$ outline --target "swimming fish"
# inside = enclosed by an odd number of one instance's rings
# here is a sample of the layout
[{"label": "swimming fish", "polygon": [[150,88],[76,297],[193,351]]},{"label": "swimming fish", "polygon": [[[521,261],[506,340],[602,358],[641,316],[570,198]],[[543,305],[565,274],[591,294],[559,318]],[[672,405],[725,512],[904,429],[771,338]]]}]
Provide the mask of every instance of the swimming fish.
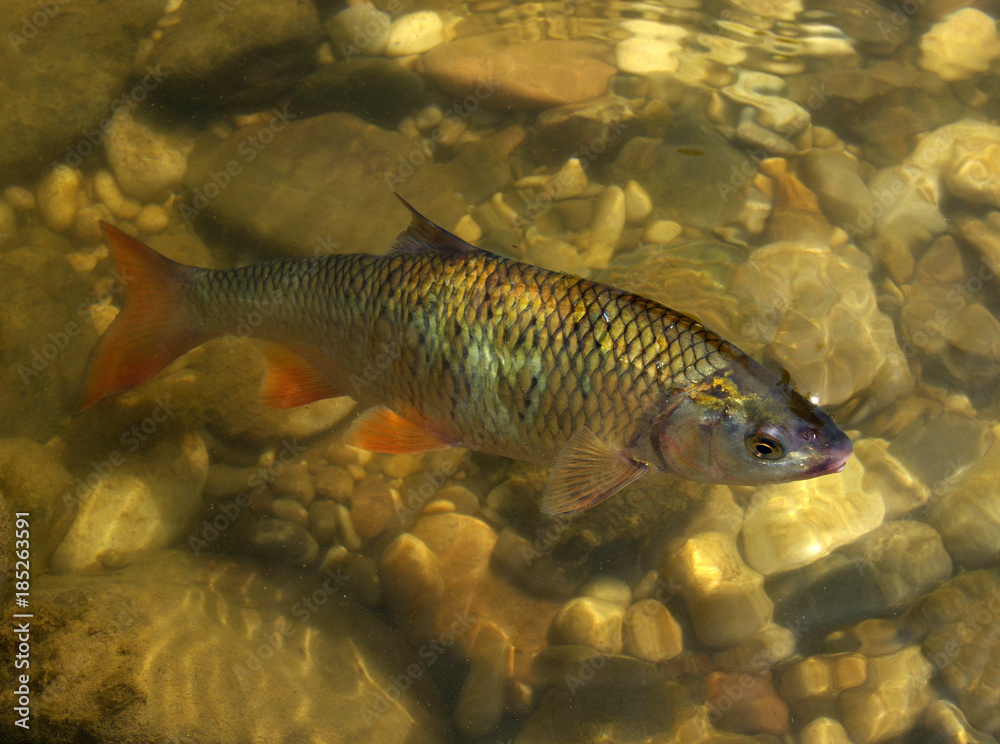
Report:
[{"label": "swimming fish", "polygon": [[183,353],[216,336],[231,333],[250,316],[256,321],[254,336],[265,341],[264,403],[287,408],[349,394],[368,408],[344,434],[349,444],[391,454],[459,446],[552,466],[541,508],[550,515],[568,515],[599,503],[652,469],[693,480],[724,484],[757,484],[810,478],[840,471],[853,451],[851,441],[825,412],[760,364],[692,318],[624,290],[505,258],[475,247],[424,218],[404,201],[413,223],[385,255],[356,254],[277,259],[225,271],[191,267],[167,259],[115,227],[101,223],[117,268],[127,282],[123,307],[93,350],[81,409],[143,383]]}]

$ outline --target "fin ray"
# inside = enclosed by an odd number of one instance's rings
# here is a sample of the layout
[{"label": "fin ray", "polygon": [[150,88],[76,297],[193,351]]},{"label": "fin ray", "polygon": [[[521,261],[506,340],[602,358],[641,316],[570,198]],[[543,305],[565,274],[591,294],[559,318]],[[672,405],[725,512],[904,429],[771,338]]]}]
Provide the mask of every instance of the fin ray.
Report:
[{"label": "fin ray", "polygon": [[263,347],[265,362],[265,373],[261,385],[261,397],[265,405],[272,408],[290,408],[304,405],[323,399],[337,397],[344,395],[327,376],[305,357],[286,347],[275,343],[265,343]]},{"label": "fin ray", "polygon": [[345,432],[344,441],[349,445],[371,451],[392,454],[419,452],[454,447],[456,443],[449,441],[440,435],[429,430],[426,426],[398,414],[383,405],[376,405],[365,411]]},{"label": "fin ray", "polygon": [[625,486],[648,472],[650,466],[629,457],[626,453],[614,450],[604,443],[588,428],[584,427],[573,434],[560,451],[552,468],[542,501],[542,511],[553,516],[569,515],[589,508],[603,501]]},{"label": "fin ray", "polygon": [[106,397],[134,388],[152,377],[180,355],[201,344],[212,336],[196,322],[186,304],[185,296],[193,268],[168,259],[114,226],[102,221],[101,226],[109,246],[115,266],[126,289],[124,302],[117,316],[96,344],[89,360],[84,393],[78,410],[85,410]]},{"label": "fin ray", "polygon": [[392,251],[415,252],[431,249],[437,249],[452,253],[460,254],[480,252],[480,249],[465,241],[424,217],[397,193],[395,195],[411,213],[412,219],[407,231],[398,237],[392,247]]}]

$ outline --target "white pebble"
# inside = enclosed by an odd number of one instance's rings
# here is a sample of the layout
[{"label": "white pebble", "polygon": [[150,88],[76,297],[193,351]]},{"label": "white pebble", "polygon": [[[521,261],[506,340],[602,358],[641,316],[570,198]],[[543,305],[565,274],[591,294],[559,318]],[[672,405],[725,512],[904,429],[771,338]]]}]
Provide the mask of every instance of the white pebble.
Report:
[{"label": "white pebble", "polygon": [[147,205],[142,207],[136,219],[136,226],[139,232],[146,234],[155,234],[162,233],[167,227],[169,223],[169,217],[166,211],[161,207],[157,205]]},{"label": "white pebble", "polygon": [[94,175],[93,182],[94,190],[98,198],[116,218],[131,220],[138,215],[142,207],[141,202],[125,197],[119,188],[112,174],[104,170],[100,170]]},{"label": "white pebble", "polygon": [[675,222],[667,220],[657,220],[648,225],[643,236],[643,242],[655,244],[665,244],[669,243],[678,237],[681,233],[683,229],[681,225]]},{"label": "white pebble", "polygon": [[645,189],[634,180],[630,180],[627,184],[624,191],[625,196],[626,219],[629,223],[636,224],[641,224],[648,218],[652,211],[652,204],[651,199]]},{"label": "white pebble", "polygon": [[458,222],[453,232],[462,239],[470,243],[474,243],[482,237],[482,230],[476,221],[469,215],[464,215]]},{"label": "white pebble", "polygon": [[48,227],[55,232],[63,232],[69,229],[73,224],[77,213],[81,179],[80,173],[76,170],[60,163],[40,181],[36,189],[36,195],[39,208]]},{"label": "white pebble", "polygon": [[389,36],[385,51],[386,55],[392,57],[401,57],[424,52],[444,42],[444,29],[443,24],[438,14],[432,11],[422,11],[404,16],[392,23],[389,29]]},{"label": "white pebble", "polygon": [[23,212],[32,210],[36,208],[36,201],[32,192],[25,188],[20,186],[10,186],[5,189],[3,193],[4,199],[17,211]]}]

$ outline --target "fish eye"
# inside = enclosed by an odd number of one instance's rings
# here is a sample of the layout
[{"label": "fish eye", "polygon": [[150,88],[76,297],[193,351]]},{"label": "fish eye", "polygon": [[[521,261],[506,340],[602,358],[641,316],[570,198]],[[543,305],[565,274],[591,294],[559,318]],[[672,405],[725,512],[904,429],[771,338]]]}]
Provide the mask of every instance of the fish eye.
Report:
[{"label": "fish eye", "polygon": [[784,454],[784,448],[777,438],[763,431],[759,431],[746,438],[746,445],[751,454],[760,459],[767,460],[775,460],[781,458]]}]

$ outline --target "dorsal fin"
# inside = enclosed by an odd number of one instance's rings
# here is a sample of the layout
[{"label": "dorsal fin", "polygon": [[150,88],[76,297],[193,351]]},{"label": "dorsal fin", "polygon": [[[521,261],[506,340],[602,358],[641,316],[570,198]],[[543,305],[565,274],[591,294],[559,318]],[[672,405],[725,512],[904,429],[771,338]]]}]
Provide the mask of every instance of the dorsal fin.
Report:
[{"label": "dorsal fin", "polygon": [[414,252],[431,249],[436,249],[454,253],[470,253],[477,252],[481,250],[432,222],[423,216],[397,193],[395,195],[411,213],[412,220],[406,232],[399,236],[393,245],[392,250],[397,251]]}]

